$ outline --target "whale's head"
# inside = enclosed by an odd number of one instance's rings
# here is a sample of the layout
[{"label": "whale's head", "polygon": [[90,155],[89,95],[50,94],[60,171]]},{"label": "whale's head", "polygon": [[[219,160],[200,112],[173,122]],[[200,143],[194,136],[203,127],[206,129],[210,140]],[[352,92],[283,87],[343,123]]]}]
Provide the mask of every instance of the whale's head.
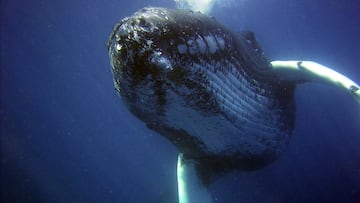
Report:
[{"label": "whale's head", "polygon": [[113,69],[115,87],[119,92],[123,99],[128,100],[130,106],[138,102],[143,102],[134,108],[129,108],[134,112],[142,113],[141,117],[145,116],[145,112],[149,111],[151,106],[156,105],[160,106],[166,103],[166,92],[175,90],[179,91],[178,87],[185,85],[189,87],[191,83],[202,83],[195,81],[189,81],[193,76],[194,70],[190,65],[195,61],[199,61],[199,58],[208,55],[210,59],[215,52],[220,52],[226,48],[225,42],[221,32],[224,28],[213,19],[197,12],[149,7],[142,9],[131,16],[123,19],[115,26],[108,42],[109,53]]},{"label": "whale's head", "polygon": [[108,42],[108,47],[114,80],[115,87],[123,101],[132,113],[144,122],[151,128],[170,140],[184,155],[224,168],[233,168],[247,170],[262,167],[278,158],[292,133],[294,125],[293,85],[280,82],[271,73],[268,62],[256,42],[253,33],[234,34],[214,19],[201,13],[180,10],[159,8],[145,8],[122,20],[114,28]]}]

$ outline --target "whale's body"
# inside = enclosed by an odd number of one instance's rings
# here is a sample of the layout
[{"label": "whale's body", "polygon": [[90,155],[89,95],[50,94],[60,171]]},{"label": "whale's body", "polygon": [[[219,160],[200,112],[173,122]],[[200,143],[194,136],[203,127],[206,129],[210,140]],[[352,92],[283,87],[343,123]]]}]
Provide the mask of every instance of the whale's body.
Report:
[{"label": "whale's body", "polygon": [[231,32],[214,19],[200,13],[188,11],[157,8],[146,8],[125,19],[115,26],[108,44],[113,70],[115,86],[123,100],[133,114],[146,123],[148,127],[155,130],[175,144],[184,155],[223,168],[233,168],[245,170],[255,169],[263,166],[278,158],[291,136],[294,126],[293,84],[279,80],[276,75],[271,73],[270,64],[264,56],[252,33],[248,32],[237,34]]},{"label": "whale's body", "polygon": [[177,174],[179,203],[201,202],[206,203],[212,202],[208,187],[217,175],[232,170],[254,170],[265,166],[278,158],[288,142],[294,130],[295,116],[294,93],[297,84],[309,81],[320,82],[337,86],[349,93],[360,103],[360,87],[347,77],[327,67],[311,61],[267,61],[252,32],[233,33],[212,18],[203,14],[189,11],[160,8],[145,8],[124,19],[115,26],[108,42],[108,46],[115,87],[129,110],[151,128],[170,140],[181,152],[178,158]]}]

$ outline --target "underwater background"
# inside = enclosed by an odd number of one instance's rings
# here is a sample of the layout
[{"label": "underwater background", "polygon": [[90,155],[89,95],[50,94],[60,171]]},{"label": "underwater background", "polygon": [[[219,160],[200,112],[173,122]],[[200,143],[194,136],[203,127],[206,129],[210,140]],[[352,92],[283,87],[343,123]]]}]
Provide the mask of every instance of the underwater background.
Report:
[{"label": "underwater background", "polygon": [[[5,203],[28,202],[98,202],[177,203],[176,167],[177,149],[165,139],[149,129],[126,109],[114,89],[107,51],[105,44],[116,22],[145,6],[177,7],[172,0],[89,0],[64,0],[58,1],[36,0],[0,0],[0,7],[0,126],[1,130],[0,143],[1,168],[0,175],[0,201]],[[304,84],[296,90],[297,116],[295,132],[289,145],[279,160],[261,170],[250,172],[234,172],[219,179],[211,189],[214,202],[224,203],[229,202],[360,202],[360,107],[349,95],[337,88],[316,84]],[[360,84],[360,2],[356,0],[333,1],[327,0],[247,0],[231,1],[227,0],[215,2],[210,14],[234,31],[253,30],[266,55],[272,60],[311,60],[333,68]]]}]

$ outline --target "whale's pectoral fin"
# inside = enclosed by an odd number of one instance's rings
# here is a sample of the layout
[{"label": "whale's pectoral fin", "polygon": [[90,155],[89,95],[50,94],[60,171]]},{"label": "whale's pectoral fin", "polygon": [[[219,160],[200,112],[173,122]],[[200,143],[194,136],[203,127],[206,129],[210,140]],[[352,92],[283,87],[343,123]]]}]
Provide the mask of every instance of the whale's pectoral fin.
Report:
[{"label": "whale's pectoral fin", "polygon": [[293,81],[298,83],[311,81],[314,82],[320,82],[337,86],[344,90],[353,96],[360,105],[360,86],[347,77],[339,73],[334,70],[320,64],[314,62],[308,61],[272,61],[271,64],[273,69],[279,77],[283,80]]},{"label": "whale's pectoral fin", "polygon": [[199,167],[200,163],[192,159],[186,158],[183,154],[179,154],[178,158],[177,169],[178,193],[179,199],[179,203],[210,203],[212,202],[210,193],[207,186],[202,179],[201,174]]}]

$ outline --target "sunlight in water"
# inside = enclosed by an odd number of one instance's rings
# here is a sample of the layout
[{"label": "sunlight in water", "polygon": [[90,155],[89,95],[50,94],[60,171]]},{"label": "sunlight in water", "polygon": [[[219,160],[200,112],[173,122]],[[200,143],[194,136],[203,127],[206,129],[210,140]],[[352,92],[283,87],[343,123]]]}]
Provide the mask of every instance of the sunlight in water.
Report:
[{"label": "sunlight in water", "polygon": [[217,3],[221,6],[230,6],[233,0],[174,0],[176,3],[178,8],[187,9],[189,9],[195,11],[199,11],[206,14],[210,13],[215,3]]}]

